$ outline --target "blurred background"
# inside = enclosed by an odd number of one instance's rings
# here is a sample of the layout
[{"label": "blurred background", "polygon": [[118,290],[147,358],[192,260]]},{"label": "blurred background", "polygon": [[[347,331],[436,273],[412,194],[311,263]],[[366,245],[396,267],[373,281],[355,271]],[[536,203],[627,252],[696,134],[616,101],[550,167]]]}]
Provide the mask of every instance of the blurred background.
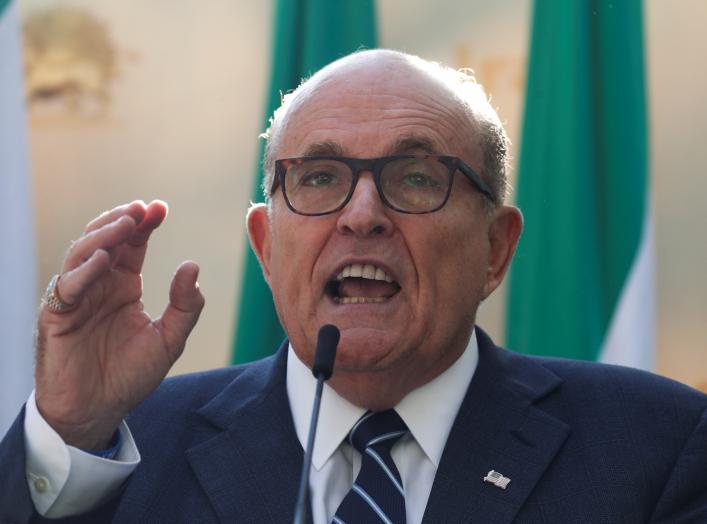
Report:
[{"label": "blurred background", "polygon": [[[57,271],[70,241],[78,237],[88,221],[102,211],[135,199],[163,199],[170,205],[170,215],[153,239],[143,273],[145,310],[157,316],[165,305],[171,274],[182,260],[193,259],[201,265],[200,285],[208,301],[204,313],[172,374],[216,367],[230,363],[245,244],[244,216],[252,194],[270,74],[274,1],[119,0],[18,0],[18,12],[23,29],[29,156],[37,258],[37,300],[49,277]],[[655,224],[656,282],[656,371],[700,388],[707,383],[707,319],[706,239],[707,147],[702,142],[707,134],[707,71],[702,65],[707,55],[707,3],[702,0],[644,1],[644,22],[651,200]],[[519,155],[532,10],[531,0],[377,0],[378,47],[398,49],[458,68],[470,66],[491,97],[513,142],[514,165]],[[501,344],[505,341],[505,287],[483,305],[479,321]]]}]

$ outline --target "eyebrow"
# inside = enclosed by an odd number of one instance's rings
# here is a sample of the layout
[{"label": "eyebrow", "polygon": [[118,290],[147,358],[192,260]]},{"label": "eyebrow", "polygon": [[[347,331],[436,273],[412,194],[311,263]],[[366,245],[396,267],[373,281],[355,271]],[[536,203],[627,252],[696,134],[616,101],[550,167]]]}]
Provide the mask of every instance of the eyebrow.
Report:
[{"label": "eyebrow", "polygon": [[320,142],[309,145],[304,151],[303,156],[346,156],[343,147],[337,143],[332,141],[323,141],[325,142]]},{"label": "eyebrow", "polygon": [[402,154],[414,152],[421,152],[432,155],[439,154],[439,149],[432,140],[424,136],[412,135],[399,137],[388,149],[387,152],[389,155]]},{"label": "eyebrow", "polygon": [[[435,145],[434,141],[424,136],[411,135],[399,137],[386,151],[386,155],[393,155],[410,153],[415,152],[428,154],[432,155],[439,154],[439,148]],[[344,147],[333,141],[328,140],[309,145],[303,152],[303,156],[347,156]]]}]

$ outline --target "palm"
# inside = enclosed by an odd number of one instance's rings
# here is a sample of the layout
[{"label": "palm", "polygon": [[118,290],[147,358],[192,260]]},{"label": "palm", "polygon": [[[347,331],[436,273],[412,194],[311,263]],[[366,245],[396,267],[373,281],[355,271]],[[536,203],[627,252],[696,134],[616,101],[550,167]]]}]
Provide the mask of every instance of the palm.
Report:
[{"label": "palm", "polygon": [[84,374],[93,378],[87,384],[91,394],[102,400],[102,406],[109,398],[120,404],[120,408],[127,410],[131,408],[159,384],[178,355],[178,348],[170,347],[163,333],[143,309],[141,299],[141,279],[139,275],[113,271],[108,280],[96,293],[98,304],[94,307],[98,314],[89,320],[85,328],[89,338],[84,340],[84,334],[77,336],[78,340],[95,350],[78,358],[77,368],[84,372],[94,370],[99,371]]}]

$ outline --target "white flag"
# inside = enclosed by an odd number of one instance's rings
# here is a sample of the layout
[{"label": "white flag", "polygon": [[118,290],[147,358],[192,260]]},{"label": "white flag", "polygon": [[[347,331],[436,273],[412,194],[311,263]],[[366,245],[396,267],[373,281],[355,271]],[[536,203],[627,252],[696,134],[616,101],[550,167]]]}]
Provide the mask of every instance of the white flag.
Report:
[{"label": "white flag", "polygon": [[3,214],[0,218],[0,437],[5,434],[30,392],[33,384],[33,332],[37,307],[34,233],[31,206],[31,188],[28,166],[22,73],[19,20],[16,0],[0,0],[0,210]]}]

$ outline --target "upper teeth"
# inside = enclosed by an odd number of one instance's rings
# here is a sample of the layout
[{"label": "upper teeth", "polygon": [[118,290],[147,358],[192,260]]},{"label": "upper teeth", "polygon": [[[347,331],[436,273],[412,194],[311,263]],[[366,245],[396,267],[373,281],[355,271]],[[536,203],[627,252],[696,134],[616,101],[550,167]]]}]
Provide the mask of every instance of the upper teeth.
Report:
[{"label": "upper teeth", "polygon": [[383,280],[390,283],[394,280],[383,270],[371,264],[352,264],[343,268],[336,278],[339,281],[347,277],[356,277],[374,280]]}]

